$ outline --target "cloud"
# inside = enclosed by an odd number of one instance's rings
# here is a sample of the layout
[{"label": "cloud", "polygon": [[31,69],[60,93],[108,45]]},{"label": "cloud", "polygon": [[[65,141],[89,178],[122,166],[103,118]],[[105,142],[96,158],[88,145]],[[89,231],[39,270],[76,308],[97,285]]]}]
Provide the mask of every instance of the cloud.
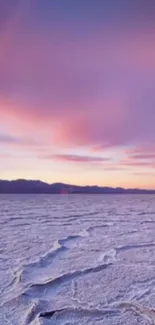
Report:
[{"label": "cloud", "polygon": [[155,146],[154,142],[153,144],[148,143],[141,146],[137,146],[133,148],[128,149],[125,151],[126,159],[121,161],[121,164],[124,164],[128,166],[138,167],[155,168],[155,154],[154,149],[155,151]]},{"label": "cloud", "polygon": [[154,166],[151,161],[139,161],[133,160],[135,161],[131,160],[122,160],[121,163],[121,165],[133,167],[152,167]]},{"label": "cloud", "polygon": [[136,160],[154,160],[155,162],[155,153],[142,153],[140,154],[141,153],[130,156],[131,159]]},{"label": "cloud", "polygon": [[155,149],[155,142],[151,143],[145,143],[142,145],[136,146],[132,148],[130,148],[126,150],[126,154],[133,156],[137,156],[140,155],[145,156],[150,155],[154,155]]},{"label": "cloud", "polygon": [[151,172],[134,172],[133,174],[134,176],[147,177],[151,177],[149,176],[154,177],[155,177],[155,172],[153,173],[154,172],[149,173]]},{"label": "cloud", "polygon": [[120,162],[120,166],[125,167],[129,167],[127,168],[134,169],[132,168],[136,169],[139,168],[144,170],[145,169],[150,170],[155,169],[155,159],[154,161],[148,160],[142,160],[144,159],[140,160],[133,159],[129,158],[131,159],[121,160]]},{"label": "cloud", "polygon": [[17,139],[12,136],[5,134],[0,134],[0,143],[2,143],[6,144],[7,143],[11,144],[15,144],[19,141]]},{"label": "cloud", "polygon": [[137,26],[120,25],[114,21],[109,29],[104,26],[109,26],[107,22],[101,23],[86,27],[81,32],[79,23],[63,19],[61,24],[55,20],[51,23],[50,14],[46,23],[43,12],[35,5],[30,11],[30,4],[18,5],[6,21],[0,34],[0,44],[1,48],[0,57],[0,121],[7,123],[16,137],[19,129],[25,138],[36,133],[42,138],[43,134],[47,134],[49,141],[57,147],[76,147],[87,146],[91,148],[101,148],[129,146],[134,144],[151,143],[155,142],[154,124],[155,120],[155,93],[154,89],[155,79],[155,46],[154,41],[155,27],[149,25],[145,26],[142,20]]},{"label": "cloud", "polygon": [[126,171],[128,171],[126,170],[130,168],[126,168],[129,166],[122,166],[118,164],[114,165],[116,164],[111,164],[111,165],[104,167],[104,171],[114,172],[117,171],[124,171],[122,170]]},{"label": "cloud", "polygon": [[0,134],[0,143],[6,145],[21,146],[36,147],[40,144],[33,139],[21,137],[15,137],[11,135],[7,134]]},{"label": "cloud", "polygon": [[96,163],[103,164],[101,163],[105,163],[112,160],[110,159],[112,158],[107,158],[92,156],[84,156],[76,155],[62,154],[59,154],[55,155],[51,155],[43,156],[44,159],[54,159],[58,161],[66,162],[77,163],[92,163],[90,164]]}]

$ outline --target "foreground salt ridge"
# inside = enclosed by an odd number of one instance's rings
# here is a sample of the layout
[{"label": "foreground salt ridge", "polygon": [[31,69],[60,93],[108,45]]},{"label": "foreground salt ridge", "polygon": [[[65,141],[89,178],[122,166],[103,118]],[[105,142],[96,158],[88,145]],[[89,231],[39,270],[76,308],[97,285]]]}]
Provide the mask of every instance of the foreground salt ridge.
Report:
[{"label": "foreground salt ridge", "polygon": [[147,320],[150,324],[154,325],[155,323],[155,309],[140,305],[135,302],[131,302],[125,301],[123,302],[118,303],[117,307],[119,308],[123,308],[125,311],[130,310],[141,316]]},{"label": "foreground salt ridge", "polygon": [[131,311],[130,310],[138,315],[142,316],[145,319],[151,324],[154,325],[155,323],[155,309],[144,306],[131,301],[122,301],[122,302],[114,304],[105,308],[101,309],[94,309],[72,308],[67,308],[56,310],[41,312],[38,314],[36,313],[37,309],[37,304],[35,304],[31,307],[25,320],[24,321],[23,325],[36,324],[41,324],[40,322],[40,318],[50,319],[49,318],[60,316],[58,315],[61,314],[62,318],[64,314],[71,314],[69,313],[76,314],[80,314],[78,315],[83,316],[87,315],[92,317],[102,317],[106,315],[111,316],[115,316],[120,314],[118,310],[123,308],[124,312]]},{"label": "foreground salt ridge", "polygon": [[[155,324],[155,310],[138,304],[135,302],[130,301],[126,301],[110,305],[105,308],[99,309],[84,309],[80,307],[76,308],[66,308],[57,310],[45,311],[41,312],[41,304],[40,300],[36,300],[28,309],[24,320],[23,325],[40,324],[40,318],[51,318],[60,314],[67,314],[71,313],[83,315],[88,315],[92,317],[97,316],[101,316],[107,315],[114,316],[119,315],[119,309],[124,309],[124,311],[130,310],[134,312],[143,317],[152,324]],[[99,259],[99,262],[104,262],[104,264],[94,267],[73,272],[72,273],[64,274],[54,279],[48,279],[48,281],[43,282],[29,285],[29,287],[21,294],[30,298],[36,296],[36,291],[38,291],[40,296],[41,297],[46,288],[50,286],[54,289],[55,286],[70,281],[74,280],[74,278],[78,278],[93,272],[99,272],[112,264],[112,259],[114,262],[117,258],[117,254],[121,251],[125,251],[130,249],[148,247],[153,247],[155,246],[154,242],[150,244],[128,245],[121,246],[115,249],[110,250],[102,254]],[[25,269],[22,272],[16,271],[16,275],[14,281],[11,283],[15,285],[21,281],[24,272],[26,268],[45,267],[55,256],[61,252],[67,251],[68,249],[65,245],[68,241],[73,241],[82,237],[88,237],[89,235],[88,230],[85,230],[76,235],[70,235],[63,239],[56,241],[50,251],[47,252],[35,261],[26,265],[21,266]],[[44,309],[46,305],[46,299]]]},{"label": "foreground salt ridge", "polygon": [[35,268],[41,267],[41,268],[45,267],[50,263],[51,263],[55,256],[59,255],[60,253],[64,253],[63,254],[69,250],[70,249],[66,246],[64,245],[66,244],[80,238],[87,237],[89,236],[89,232],[86,230],[84,230],[79,233],[80,234],[74,235],[70,235],[62,239],[59,239],[54,242],[54,244],[50,250],[46,252],[42,256],[37,258],[37,259],[32,262],[27,264],[23,264],[20,268],[14,271],[15,276],[17,279],[21,279],[22,276],[26,269],[32,268],[37,267]]},{"label": "foreground salt ridge", "polygon": [[80,308],[76,310],[77,309],[66,309],[50,311],[42,313],[40,313],[39,317],[43,317],[47,318],[49,317],[53,317],[54,314],[56,314],[64,312],[71,312],[75,311],[81,313],[85,312],[85,313],[95,314],[105,315],[106,313],[109,315],[114,315],[118,314],[118,309],[124,309],[125,312],[129,310],[130,310],[143,317],[153,325],[154,323],[155,325],[155,309],[140,305],[135,302],[129,301],[123,301],[119,303],[117,303],[115,304],[108,308],[108,307],[101,310],[97,309],[93,310],[88,310]]},{"label": "foreground salt ridge", "polygon": [[[45,297],[44,291],[50,287],[53,289],[49,291],[55,291],[56,287],[66,282],[68,282],[88,274],[99,272],[108,267],[111,263],[107,264],[107,260],[105,264],[98,265],[80,270],[77,270],[73,272],[67,273],[55,278],[45,280],[40,283],[26,283],[26,287],[23,293],[20,289],[15,288],[16,286],[20,288],[20,284],[22,281],[23,276],[27,269],[30,269],[30,273],[34,268],[42,267],[40,268],[45,268],[49,262],[50,264],[54,257],[62,252],[68,251],[68,249],[64,244],[77,239],[90,236],[88,230],[83,230],[77,235],[70,235],[63,239],[56,241],[50,251],[47,252],[35,261],[26,265],[26,264],[21,267],[13,272],[14,278],[10,284],[13,285],[13,291],[19,292],[19,294],[11,299],[11,301],[21,300],[22,296],[35,299],[37,292],[41,298],[41,296]],[[30,324],[34,318],[37,318],[40,314],[40,318],[42,316],[41,312],[38,314],[38,309],[40,305],[40,301],[39,300],[33,304],[28,310],[24,324]],[[74,311],[79,312],[81,311],[86,312],[86,309],[68,309],[61,310],[65,312],[70,311]],[[3,304],[0,307],[3,307],[5,304],[8,305],[10,301],[8,300]],[[87,310],[88,313],[94,313],[96,312],[91,312],[91,310]],[[46,311],[43,316],[47,315]],[[106,313],[101,311],[99,312]]]},{"label": "foreground salt ridge", "polygon": [[[58,310],[39,312],[40,307],[40,303],[38,299],[38,302],[33,304],[29,309],[25,318],[23,325],[36,324],[36,321],[39,322],[39,318],[47,318],[52,317],[56,314],[63,313],[79,313],[82,315],[90,314],[92,317],[99,314],[102,316],[107,314],[110,315],[115,315],[119,313],[117,311],[112,309],[113,307],[118,308],[123,308],[127,310],[131,310],[135,312],[144,317],[151,322],[154,321],[155,311],[152,309],[138,305],[132,302],[122,302],[118,304],[111,306],[110,310],[110,306],[101,310],[97,309],[93,310],[91,309],[89,310],[80,308],[74,309],[76,308],[69,308]],[[103,265],[97,266],[96,267],[89,269],[77,271],[71,274],[65,274],[58,278],[50,280],[44,283],[36,284],[32,284],[30,288],[22,294],[30,297],[31,293],[29,289],[34,289],[36,290],[39,286],[39,295],[42,290],[42,287],[45,288],[52,284],[52,286],[57,284],[61,284],[61,283],[78,277],[92,272],[99,272],[107,266],[111,264],[107,264]],[[60,248],[60,243],[58,246],[55,242],[51,252],[56,251]],[[66,238],[61,241],[63,243],[74,238],[78,238],[78,234],[77,236],[70,236],[66,240]],[[15,282],[15,284],[22,279],[18,276]],[[48,258],[50,254],[42,255]],[[34,297],[37,295],[35,291]],[[34,263],[33,266],[37,266]],[[107,257],[108,253],[107,251],[107,255],[105,254]]]},{"label": "foreground salt ridge", "polygon": [[[54,258],[62,253],[68,252],[69,248],[64,245],[77,239],[78,239],[90,236],[89,235],[88,231],[85,229],[76,235],[70,235],[62,239],[56,240],[50,250],[46,252],[42,255],[32,262],[25,264],[22,265],[18,268],[14,270],[11,270],[13,277],[12,281],[9,283],[7,287],[5,287],[5,292],[11,285],[12,287],[11,291],[15,291],[15,290],[20,293],[22,290],[20,287],[20,283],[24,283],[25,282],[23,278],[26,273],[27,275],[27,271],[30,273],[36,269],[36,271],[40,269],[43,269],[50,264],[51,264]],[[31,290],[31,288],[40,286],[40,287],[45,285],[45,287],[49,283],[53,281],[53,284],[59,282],[61,278],[63,279],[64,277],[64,281],[68,281],[71,277],[76,277],[76,275],[84,273],[84,274],[91,271],[91,267],[90,270],[88,269],[82,271],[80,270],[76,272],[74,272],[70,274],[63,274],[61,277],[57,278],[49,279],[49,278],[41,283],[37,284],[27,282],[25,283],[28,287],[23,294],[26,294],[26,292]],[[4,304],[0,304],[1,307]],[[3,289],[1,293],[4,291]]]}]

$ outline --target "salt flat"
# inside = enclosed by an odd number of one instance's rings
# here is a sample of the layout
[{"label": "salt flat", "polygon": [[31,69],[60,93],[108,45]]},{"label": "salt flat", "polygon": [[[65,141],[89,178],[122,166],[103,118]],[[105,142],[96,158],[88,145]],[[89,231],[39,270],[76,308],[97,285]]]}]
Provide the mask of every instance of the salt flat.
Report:
[{"label": "salt flat", "polygon": [[90,324],[94,325],[155,324],[155,311],[150,309],[155,307],[155,197],[148,195],[33,195],[0,195],[0,325],[21,325],[36,324],[53,325]]}]

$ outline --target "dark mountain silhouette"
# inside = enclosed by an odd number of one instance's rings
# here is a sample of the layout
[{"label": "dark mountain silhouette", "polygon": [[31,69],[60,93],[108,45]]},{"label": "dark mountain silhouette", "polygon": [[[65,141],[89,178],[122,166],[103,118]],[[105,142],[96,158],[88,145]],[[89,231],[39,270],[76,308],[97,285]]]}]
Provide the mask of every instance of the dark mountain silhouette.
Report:
[{"label": "dark mountain silhouette", "polygon": [[74,194],[155,194],[155,190],[135,189],[126,189],[118,187],[116,188],[107,187],[91,186],[79,186],[60,183],[48,184],[44,182],[40,181],[28,180],[20,179],[18,180],[14,180],[10,181],[6,180],[0,180],[0,193],[6,194],[7,193],[34,193],[47,194],[67,194],[65,193]]}]

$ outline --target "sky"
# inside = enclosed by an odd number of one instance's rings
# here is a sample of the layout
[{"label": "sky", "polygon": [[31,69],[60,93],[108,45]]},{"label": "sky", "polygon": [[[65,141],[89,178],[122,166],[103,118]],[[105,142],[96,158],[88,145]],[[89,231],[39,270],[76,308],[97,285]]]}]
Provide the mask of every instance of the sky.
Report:
[{"label": "sky", "polygon": [[21,0],[0,0],[0,179],[39,179],[50,183],[59,182],[82,185],[122,186],[127,188],[155,188],[155,1],[149,0]]}]

